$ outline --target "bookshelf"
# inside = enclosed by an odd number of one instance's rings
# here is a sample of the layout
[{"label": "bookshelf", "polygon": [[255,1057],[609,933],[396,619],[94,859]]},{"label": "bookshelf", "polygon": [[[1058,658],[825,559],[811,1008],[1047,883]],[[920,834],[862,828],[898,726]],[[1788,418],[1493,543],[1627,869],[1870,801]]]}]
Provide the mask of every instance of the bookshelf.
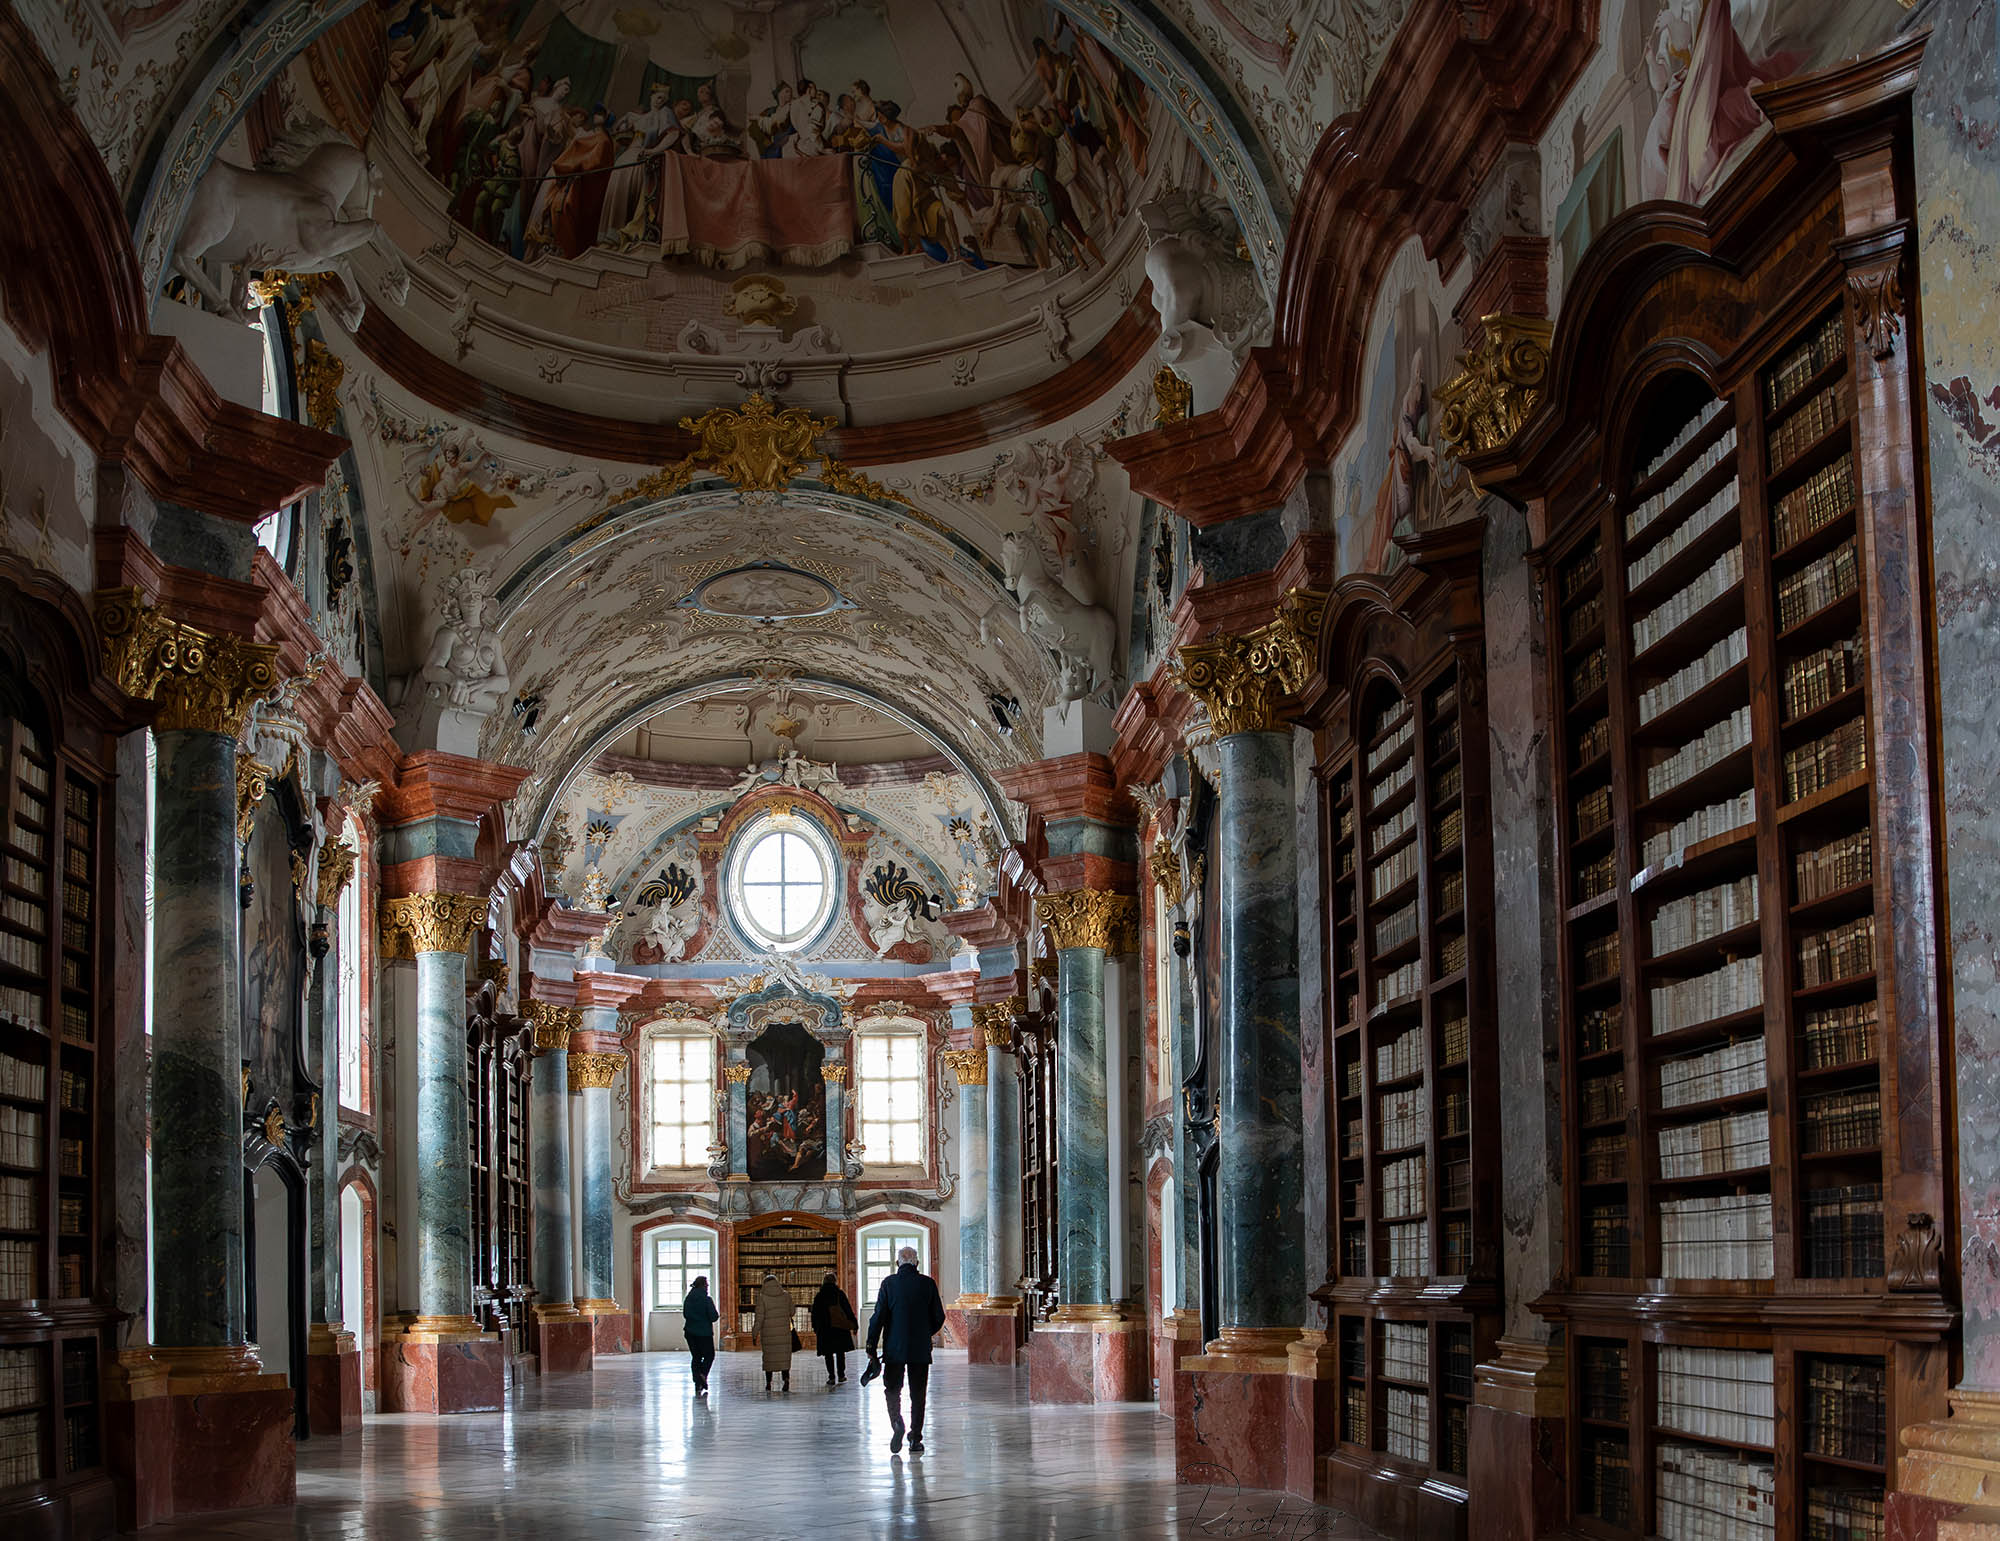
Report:
[{"label": "bookshelf", "polygon": [[767,1270],[775,1273],[791,1294],[794,1306],[794,1325],[799,1334],[803,1352],[811,1353],[816,1343],[807,1312],[827,1272],[844,1279],[842,1234],[839,1225],[813,1216],[789,1213],[763,1216],[739,1223],[734,1229],[735,1315],[727,1326],[733,1329],[733,1347],[751,1349],[758,1347],[754,1317],[756,1295]]},{"label": "bookshelf", "polygon": [[[1778,129],[1701,216],[1728,266],[1702,257],[1675,268],[1583,263],[1552,346],[1549,392],[1503,464],[1470,462],[1488,490],[1544,503],[1543,578],[1559,915],[1563,1253],[1552,1287],[1532,1307],[1560,1331],[1568,1359],[1568,1524],[1597,1537],[1879,1537],[1899,1452],[1884,1432],[1943,1415],[1951,1315],[1940,1279],[1955,1248],[1937,958],[1935,752],[1926,714],[1931,599],[1918,550],[1929,549],[1905,358],[1843,273],[1843,184],[1827,122],[1853,113],[1898,136],[1894,52],[1840,66],[1847,80],[1762,93]],[[1634,209],[1617,248],[1685,239],[1665,214]]]},{"label": "bookshelf", "polygon": [[1479,578],[1483,524],[1476,521],[1402,540],[1409,562],[1386,583],[1343,581],[1327,606],[1333,653],[1323,672],[1327,688],[1306,707],[1317,738],[1332,987],[1330,992],[1329,1191],[1337,1197],[1326,1283],[1314,1293],[1331,1314],[1339,1375],[1337,1443],[1324,1457],[1328,1497],[1381,1528],[1426,1535],[1464,1534],[1473,1369],[1500,1331],[1491,881]]},{"label": "bookshelf", "polygon": [[106,854],[100,843],[107,781],[59,741],[39,690],[15,671],[0,635],[0,1532],[14,1519],[57,1513],[57,1534],[100,1534],[110,1529],[111,1507],[100,1421],[100,1356],[108,1351],[110,1310],[97,1304],[101,1201],[98,1049]]}]

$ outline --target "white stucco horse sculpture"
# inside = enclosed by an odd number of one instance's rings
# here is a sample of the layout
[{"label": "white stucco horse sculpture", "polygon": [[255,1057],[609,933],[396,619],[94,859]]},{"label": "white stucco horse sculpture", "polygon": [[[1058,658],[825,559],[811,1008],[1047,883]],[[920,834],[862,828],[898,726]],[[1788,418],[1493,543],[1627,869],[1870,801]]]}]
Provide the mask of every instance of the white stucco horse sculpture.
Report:
[{"label": "white stucco horse sculpture", "polygon": [[1086,603],[1063,586],[1049,569],[1036,545],[1015,531],[1003,537],[1002,567],[1008,586],[1017,599],[1020,629],[1058,656],[1063,700],[1079,699],[1093,691],[1112,691],[1119,681],[1114,661],[1118,626],[1113,612],[1101,605]]},{"label": "white stucco horse sculpture", "polygon": [[[344,302],[337,302],[336,318],[350,330],[359,324],[364,307],[358,288],[339,259],[373,239],[379,228],[371,213],[378,178],[362,150],[334,141],[312,149],[289,171],[252,171],[218,160],[204,173],[194,193],[175,254],[174,266],[213,309],[247,324],[252,318],[246,302],[249,281],[267,268],[300,273],[339,272],[347,292]],[[221,283],[204,270],[205,262],[221,270]]]}]

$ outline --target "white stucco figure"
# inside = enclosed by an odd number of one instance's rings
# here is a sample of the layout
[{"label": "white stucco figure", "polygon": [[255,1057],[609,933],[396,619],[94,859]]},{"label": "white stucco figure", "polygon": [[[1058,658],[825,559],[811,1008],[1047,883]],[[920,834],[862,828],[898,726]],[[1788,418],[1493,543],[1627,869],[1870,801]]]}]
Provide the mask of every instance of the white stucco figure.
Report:
[{"label": "white stucco figure", "polygon": [[1009,589],[1016,596],[1020,629],[1054,654],[1058,662],[1060,700],[1077,700],[1093,692],[1114,693],[1120,681],[1114,663],[1117,634],[1117,619],[1106,606],[1082,602],[1053,575],[1037,546],[1017,533],[1009,532],[1003,539],[1002,565]]},{"label": "white stucco figure", "polygon": [[1269,316],[1251,262],[1238,255],[1233,223],[1222,200],[1171,189],[1139,209],[1150,244],[1145,266],[1162,329],[1158,353],[1193,386],[1195,413],[1214,409],[1227,391],[1248,348],[1261,339]]},{"label": "white stucco figure", "polygon": [[217,160],[202,176],[192,197],[173,263],[211,309],[247,324],[253,319],[246,301],[249,281],[270,268],[297,273],[337,272],[347,294],[328,298],[337,319],[350,330],[359,325],[364,308],[360,289],[340,259],[375,237],[379,227],[370,214],[379,177],[360,150],[343,143],[327,143],[309,151],[292,171],[256,171]]},{"label": "white stucco figure", "polygon": [[480,725],[502,706],[511,687],[501,637],[486,621],[491,576],[483,569],[468,567],[444,581],[438,595],[438,621],[425,661],[404,697],[398,736],[409,749],[435,748],[446,752],[477,755]]}]

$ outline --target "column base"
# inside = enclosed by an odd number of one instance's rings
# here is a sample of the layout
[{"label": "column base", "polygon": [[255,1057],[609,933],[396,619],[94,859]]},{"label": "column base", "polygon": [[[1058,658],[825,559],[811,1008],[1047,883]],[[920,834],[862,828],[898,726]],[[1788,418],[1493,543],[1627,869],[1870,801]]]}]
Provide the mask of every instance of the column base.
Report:
[{"label": "column base", "polygon": [[1146,1400],[1148,1388],[1146,1324],[1126,1319],[1120,1314],[1105,1315],[1080,1313],[1119,1313],[1117,1306],[1064,1307],[1077,1315],[1054,1320],[1035,1329],[1028,1341],[1031,1403],[1076,1405]]},{"label": "column base", "polygon": [[969,1347],[969,1314],[980,1307],[987,1298],[983,1292],[962,1292],[960,1296],[946,1305],[946,1341],[954,1346]]},{"label": "column base", "polygon": [[1339,1406],[1338,1351],[1323,1329],[1308,1328],[1288,1347],[1288,1412],[1285,1450],[1287,1492],[1317,1503],[1323,1489],[1321,1458],[1337,1447]]},{"label": "column base", "polygon": [[629,1312],[613,1299],[590,1299],[577,1302],[577,1309],[592,1321],[593,1329],[593,1351],[595,1355],[632,1353],[632,1324]]},{"label": "column base", "polygon": [[1906,1449],[1899,1466],[1898,1486],[1886,1497],[1886,1534],[1898,1541],[2000,1541],[2000,1394],[1962,1389],[1949,1394],[1950,1418],[1905,1427],[1902,1436]]},{"label": "column base", "polygon": [[1023,1338],[1024,1317],[1019,1299],[988,1296],[985,1304],[970,1312],[966,1319],[968,1364],[1015,1366],[1021,1361]]},{"label": "column base", "polygon": [[420,1317],[386,1320],[382,1336],[380,1402],[383,1411],[437,1415],[501,1411],[504,1401],[506,1346],[494,1335],[482,1332],[472,1317]]},{"label": "column base", "polygon": [[1482,1541],[1528,1541],[1562,1527],[1566,1501],[1566,1367],[1562,1351],[1551,1344],[1503,1336],[1496,1342],[1493,1360],[1475,1367],[1474,1401],[1467,1424],[1468,1507],[1480,1513]]},{"label": "column base", "polygon": [[1299,1329],[1227,1329],[1201,1353],[1184,1356],[1176,1373],[1174,1430],[1176,1467],[1209,1466],[1227,1472],[1238,1487],[1283,1491],[1287,1486],[1292,1392],[1288,1348],[1299,1339]]},{"label": "column base", "polygon": [[342,1328],[321,1321],[310,1325],[306,1368],[307,1420],[311,1436],[338,1435],[359,1432],[362,1426],[362,1387],[361,1358],[354,1336]]},{"label": "column base", "polygon": [[1157,1399],[1162,1415],[1171,1418],[1176,1412],[1177,1374],[1184,1360],[1201,1352],[1200,1312],[1186,1308],[1177,1308],[1165,1317],[1153,1341],[1153,1374],[1157,1389]]},{"label": "column base", "polygon": [[588,1372],[594,1368],[595,1320],[579,1312],[573,1304],[564,1303],[550,1306],[538,1305],[532,1308],[533,1334],[537,1345],[536,1368],[538,1374]]},{"label": "column base", "polygon": [[294,1396],[284,1375],[265,1373],[254,1349],[244,1346],[192,1348],[165,1347],[125,1351],[107,1376],[104,1421],[107,1462],[121,1479],[118,1501],[121,1530],[188,1515],[295,1502]]}]

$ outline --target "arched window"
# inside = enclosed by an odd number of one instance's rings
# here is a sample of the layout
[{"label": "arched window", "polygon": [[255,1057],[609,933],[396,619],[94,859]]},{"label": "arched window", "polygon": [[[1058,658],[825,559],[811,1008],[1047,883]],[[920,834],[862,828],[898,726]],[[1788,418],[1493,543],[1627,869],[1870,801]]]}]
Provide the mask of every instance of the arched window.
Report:
[{"label": "arched window", "polygon": [[836,869],[832,848],[823,831],[814,822],[780,811],[753,818],[736,839],[729,866],[729,893],[732,914],[749,940],[773,951],[792,951],[807,945],[823,930],[834,909],[837,894]]},{"label": "arched window", "polygon": [[714,1234],[708,1230],[689,1227],[672,1227],[653,1233],[649,1240],[651,1275],[651,1305],[654,1310],[672,1311],[680,1307],[694,1279],[705,1276],[709,1279],[711,1296],[716,1294],[716,1259]]},{"label": "arched window", "polygon": [[[363,975],[361,914],[363,877],[357,856],[356,870],[339,894],[336,917],[337,927],[338,1105],[360,1112],[367,1110],[366,1061],[363,1026]],[[343,843],[355,849],[351,831],[342,837]]]},{"label": "arched window", "polygon": [[922,1166],[926,1163],[928,1098],[926,1037],[920,1023],[886,1022],[880,1025],[863,1025],[857,1032],[860,1137],[867,1166]]},{"label": "arched window", "polygon": [[906,1221],[889,1221],[861,1228],[857,1234],[861,1293],[855,1304],[864,1326],[883,1280],[896,1270],[899,1250],[907,1245],[917,1251],[919,1272],[930,1272],[929,1237],[923,1228]]},{"label": "arched window", "polygon": [[706,1033],[662,1033],[651,1037],[648,1088],[651,1127],[650,1162],[653,1168],[686,1169],[705,1167],[714,1137],[714,1040]]}]

